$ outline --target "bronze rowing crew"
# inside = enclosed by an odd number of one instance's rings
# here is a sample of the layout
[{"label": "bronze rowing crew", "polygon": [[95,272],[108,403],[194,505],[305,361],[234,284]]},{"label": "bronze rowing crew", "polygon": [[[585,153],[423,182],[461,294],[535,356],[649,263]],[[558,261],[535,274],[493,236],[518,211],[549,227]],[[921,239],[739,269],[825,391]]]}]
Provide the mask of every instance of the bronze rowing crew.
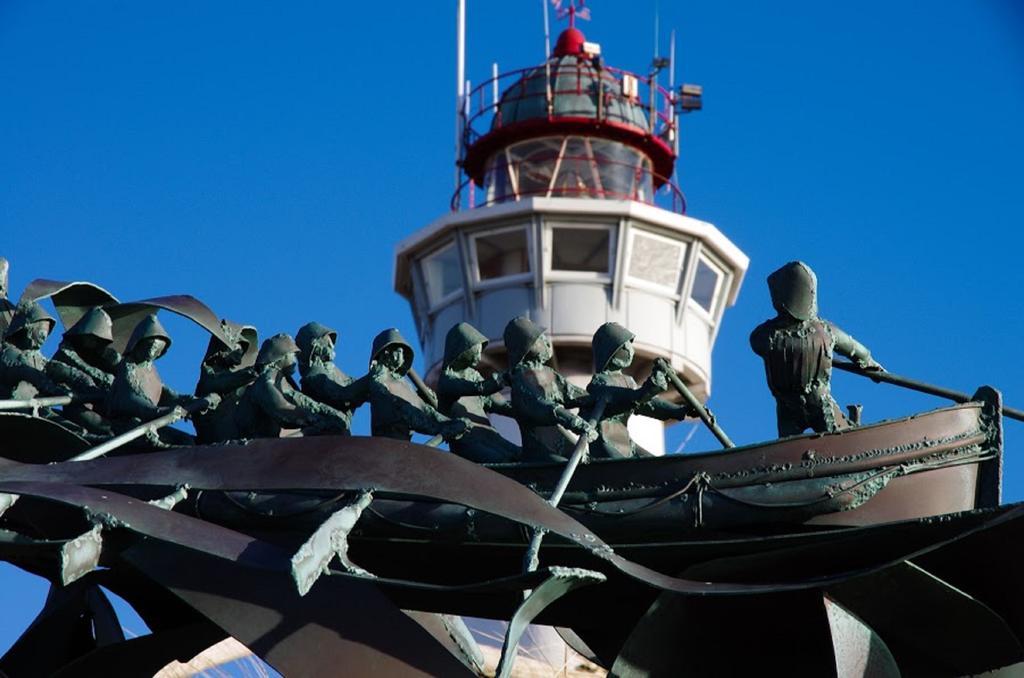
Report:
[{"label": "bronze rowing crew", "polygon": [[[639,386],[629,372],[635,353],[633,332],[611,321],[598,328],[592,341],[593,376],[585,389],[570,382],[551,365],[553,349],[544,329],[525,316],[512,319],[503,330],[508,370],[487,372],[480,364],[488,339],[468,323],[459,323],[448,332],[436,393],[411,370],[415,351],[394,327],[374,338],[367,374],[354,379],[335,366],[338,332],[316,321],[305,324],[294,337],[277,333],[258,347],[255,328],[222,320],[205,353],[194,395],[179,394],[163,383],[155,363],[171,348],[171,339],[153,312],[137,323],[121,355],[114,348],[113,322],[104,307],[88,308],[67,331],[51,360],[40,351],[57,322],[33,299],[12,306],[6,300],[6,261],[1,261],[5,327],[0,352],[0,398],[15,408],[18,402],[60,405],[33,409],[89,441],[102,441],[178,410],[193,420],[196,438],[170,427],[146,431],[148,446],[159,447],[269,437],[350,433],[353,412],[369,403],[372,435],[409,440],[415,432],[434,437],[428,445],[446,441],[453,453],[479,463],[566,461],[580,436],[588,439],[590,458],[622,458],[651,456],[629,436],[628,421],[635,414],[667,420],[697,417],[712,419],[667,363],[656,360],[650,375]],[[770,275],[767,282],[778,315],[754,329],[750,345],[764,360],[768,385],[777,402],[779,436],[796,435],[807,429],[831,431],[859,423],[857,416],[845,417],[830,394],[833,353],[849,356],[863,370],[881,370],[866,348],[817,314],[816,279],[808,265],[793,261]],[[518,425],[522,446],[514,444],[495,429],[489,415],[510,416]],[[672,384],[684,397],[682,406],[662,397]],[[592,421],[598,401],[602,403],[598,417]]]}]

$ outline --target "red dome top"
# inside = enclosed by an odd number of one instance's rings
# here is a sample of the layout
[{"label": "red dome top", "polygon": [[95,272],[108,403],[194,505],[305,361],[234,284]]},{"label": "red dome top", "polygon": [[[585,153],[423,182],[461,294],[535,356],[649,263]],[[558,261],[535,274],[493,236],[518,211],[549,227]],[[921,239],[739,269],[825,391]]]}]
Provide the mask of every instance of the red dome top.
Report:
[{"label": "red dome top", "polygon": [[556,45],[553,51],[553,56],[565,56],[583,54],[583,47],[586,40],[584,34],[579,30],[574,27],[569,27],[560,34],[557,40]]}]

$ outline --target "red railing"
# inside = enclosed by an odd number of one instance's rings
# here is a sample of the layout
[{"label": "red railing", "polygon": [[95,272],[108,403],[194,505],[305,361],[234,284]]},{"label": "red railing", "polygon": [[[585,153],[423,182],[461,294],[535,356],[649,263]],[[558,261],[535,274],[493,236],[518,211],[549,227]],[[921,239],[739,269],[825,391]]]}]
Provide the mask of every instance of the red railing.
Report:
[{"label": "red railing", "polygon": [[[553,117],[553,100],[560,95],[594,95],[593,91],[584,91],[583,64],[577,62],[573,64],[558,63],[506,72],[477,85],[468,93],[464,140],[467,147],[487,133],[504,125],[501,114],[501,105],[532,99],[542,99],[549,117]],[[596,121],[609,121],[608,114],[611,102],[617,100],[623,105],[639,108],[647,118],[646,133],[659,138],[673,149],[677,123],[675,94],[656,83],[656,79],[607,66],[593,66],[601,83],[609,86],[596,101]],[[634,78],[637,84],[637,95],[626,96],[623,92],[622,84],[625,77]],[[572,81],[575,74],[576,88],[552,89],[547,84],[553,80]],[[537,80],[541,81],[537,91],[531,91],[531,85]]]}]

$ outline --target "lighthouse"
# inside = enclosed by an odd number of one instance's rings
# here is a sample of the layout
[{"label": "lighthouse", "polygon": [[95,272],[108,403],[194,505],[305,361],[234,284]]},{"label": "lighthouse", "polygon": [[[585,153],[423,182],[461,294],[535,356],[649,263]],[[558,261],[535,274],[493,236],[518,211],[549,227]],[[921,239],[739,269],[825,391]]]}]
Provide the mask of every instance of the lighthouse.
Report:
[{"label": "lighthouse", "polygon": [[[575,22],[578,7],[569,4],[568,23],[543,64],[499,74],[469,89],[462,77],[463,50],[459,47],[457,185],[449,211],[397,244],[394,286],[410,302],[430,382],[439,374],[446,332],[458,322],[469,322],[490,339],[483,362],[497,370],[506,365],[502,331],[509,319],[523,314],[547,329],[554,349],[553,365],[573,382],[585,386],[592,374],[591,337],[600,324],[614,320],[636,333],[633,375],[642,380],[658,357],[668,361],[698,398],[707,399],[712,389],[712,352],[725,310],[735,302],[748,266],[748,257],[713,224],[689,215],[683,193],[672,179],[680,146],[679,123],[682,114],[701,107],[699,86],[661,87],[658,72],[669,60],[657,60],[650,72],[638,74],[610,66],[598,43],[589,42]],[[636,415],[630,419],[630,433],[647,451],[664,454],[664,422]],[[516,428],[497,420],[499,430],[516,440]],[[464,36],[464,15],[459,11],[459,34]]]}]

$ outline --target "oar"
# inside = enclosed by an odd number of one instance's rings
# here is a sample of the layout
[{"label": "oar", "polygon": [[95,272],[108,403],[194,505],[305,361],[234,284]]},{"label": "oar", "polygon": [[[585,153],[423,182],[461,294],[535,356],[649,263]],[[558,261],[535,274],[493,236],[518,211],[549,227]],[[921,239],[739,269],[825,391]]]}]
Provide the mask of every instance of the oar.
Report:
[{"label": "oar", "polygon": [[695,410],[702,421],[725,448],[733,448],[735,445],[716,421],[714,416],[709,409],[694,396],[678,376],[669,363],[662,358],[658,358],[655,362],[664,372],[669,380],[687,403]]},{"label": "oar", "polygon": [[426,384],[414,369],[410,368],[407,373],[408,376],[416,388],[421,398],[436,409],[438,405],[437,395]]},{"label": "oar", "polygon": [[[438,406],[438,400],[436,394],[422,379],[414,369],[410,368],[407,373],[408,376],[417,390],[421,398],[436,410]],[[438,434],[433,437],[424,443],[426,446],[435,447],[439,446],[444,440],[442,435]]]},{"label": "oar", "polygon": [[[557,507],[586,451],[588,450],[589,442],[587,435],[581,434],[557,484],[548,501],[551,506]],[[539,564],[539,551],[544,534],[544,530],[534,530],[524,559],[525,563],[525,571],[530,572],[536,570]],[[596,427],[600,421],[607,403],[607,398],[603,396],[597,400],[588,423],[592,427]]]},{"label": "oar", "polygon": [[[929,384],[883,371],[864,370],[853,363],[844,361],[833,361],[832,366],[837,369],[867,377],[876,382],[883,382],[899,386],[920,392],[948,399],[959,403],[970,402],[973,398],[968,394]],[[1024,422],[1024,410],[1003,406],[1002,411],[1004,416]]]},{"label": "oar", "polygon": [[0,400],[0,411],[4,411],[31,410],[35,411],[42,408],[54,407],[67,405],[77,401],[81,402],[83,399],[70,395],[65,396],[55,396],[26,399],[10,399]]},{"label": "oar", "polygon": [[186,406],[177,406],[169,413],[133,428],[128,431],[83,452],[69,459],[69,461],[85,461],[97,458],[140,437],[181,420],[192,413],[209,407],[210,402],[204,397]]}]

